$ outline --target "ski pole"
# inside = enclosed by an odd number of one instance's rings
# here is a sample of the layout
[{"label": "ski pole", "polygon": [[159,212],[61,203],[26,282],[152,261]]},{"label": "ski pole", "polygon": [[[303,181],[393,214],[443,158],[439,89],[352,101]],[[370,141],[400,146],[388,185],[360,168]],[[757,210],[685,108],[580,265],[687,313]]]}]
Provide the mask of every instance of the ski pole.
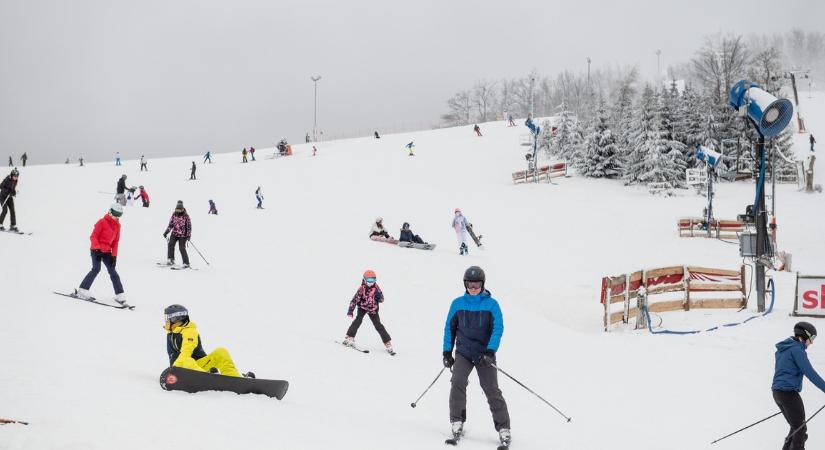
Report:
[{"label": "ski pole", "polygon": [[25,425],[29,425],[29,423],[28,422],[15,420],[7,419],[0,418],[0,424],[13,424],[15,423]]},{"label": "ski pole", "polygon": [[567,422],[571,422],[572,418],[567,416],[561,411],[553,405],[538,394],[513,377],[503,370],[496,365],[493,360],[485,355],[484,358],[491,366],[534,395],[544,402],[546,404],[552,408],[559,414],[567,420]]},{"label": "ski pole", "polygon": [[825,409],[825,405],[823,405],[802,424],[786,437],[785,442],[786,443],[790,441],[793,436],[803,428],[807,426],[805,425],[811,420],[820,412],[824,409]]},{"label": "ski pole", "polygon": [[432,382],[425,390],[416,400],[409,405],[414,409],[417,405],[418,401],[422,400],[421,399],[430,389],[436,382],[442,374],[446,368],[446,366],[442,367],[438,374]]},{"label": "ski pole", "polygon": [[191,243],[193,248],[194,248],[199,255],[204,261],[207,265],[210,265],[210,263],[209,263],[191,240],[191,238],[189,239],[187,239],[187,243]]},{"label": "ski pole", "polygon": [[715,440],[710,444],[714,444],[722,440],[739,433],[740,432],[745,430],[765,421],[774,417],[782,413],[781,411],[774,414],[764,418],[756,422],[746,426],[729,434]]}]

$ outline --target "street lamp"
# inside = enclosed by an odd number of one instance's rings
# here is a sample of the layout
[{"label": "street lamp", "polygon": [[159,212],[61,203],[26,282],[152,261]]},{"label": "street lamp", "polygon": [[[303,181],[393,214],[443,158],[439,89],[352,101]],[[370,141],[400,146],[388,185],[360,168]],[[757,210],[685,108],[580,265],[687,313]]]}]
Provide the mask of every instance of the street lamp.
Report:
[{"label": "street lamp", "polygon": [[531,99],[530,108],[530,117],[534,117],[534,91],[535,77],[531,77],[530,82],[531,80],[530,89],[530,101]]},{"label": "street lamp", "polygon": [[587,87],[589,92],[592,93],[592,90],[590,86],[590,73],[591,59],[590,57],[586,57],[587,65],[588,63],[587,82]]},{"label": "street lamp", "polygon": [[661,49],[657,49],[655,52],[657,56],[657,72],[656,79],[658,80],[661,75]]},{"label": "street lamp", "polygon": [[317,83],[321,78],[320,74],[319,76],[312,76],[311,79],[314,83],[314,112],[313,133],[313,142],[317,142]]}]

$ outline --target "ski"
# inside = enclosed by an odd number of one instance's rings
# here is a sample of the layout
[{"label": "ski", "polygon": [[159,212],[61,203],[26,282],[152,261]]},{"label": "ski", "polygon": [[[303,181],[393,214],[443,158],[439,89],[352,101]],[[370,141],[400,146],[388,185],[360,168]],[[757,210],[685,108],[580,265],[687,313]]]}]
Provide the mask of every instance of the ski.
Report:
[{"label": "ski", "polygon": [[351,348],[362,353],[367,353],[371,352],[369,350],[358,347],[354,344],[350,345],[344,344],[343,342],[337,341],[333,341],[336,343],[345,347]]},{"label": "ski", "polygon": [[497,450],[508,450],[509,448],[509,444],[502,444],[497,447]]},{"label": "ski", "polygon": [[13,234],[22,235],[32,235],[32,232],[22,232],[17,230],[3,229],[4,230],[0,230],[1,231]]},{"label": "ski", "polygon": [[126,303],[117,305],[98,301],[94,298],[88,299],[83,299],[73,294],[69,294],[55,291],[52,293],[59,295],[71,298],[85,302],[113,308],[118,309],[123,309],[134,310],[135,306],[127,304]]},{"label": "ski", "polygon": [[188,267],[184,267],[180,265],[170,265],[166,263],[157,262],[156,265],[160,268],[168,268],[172,270],[199,270],[196,268],[194,268],[190,266]]},{"label": "ski", "polygon": [[461,435],[455,436],[451,438],[445,440],[445,444],[455,446],[457,446],[460,441],[463,434]]}]

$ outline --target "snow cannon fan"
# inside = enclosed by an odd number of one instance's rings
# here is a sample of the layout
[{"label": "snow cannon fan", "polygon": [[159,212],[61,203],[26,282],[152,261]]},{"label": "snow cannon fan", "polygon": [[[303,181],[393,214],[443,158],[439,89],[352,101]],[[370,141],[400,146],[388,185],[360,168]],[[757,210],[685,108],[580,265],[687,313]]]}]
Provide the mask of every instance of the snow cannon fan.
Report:
[{"label": "snow cannon fan", "polygon": [[721,160],[722,156],[719,152],[715,151],[701,145],[697,144],[695,153],[695,157],[699,160],[707,164],[710,169],[715,169]]},{"label": "snow cannon fan", "polygon": [[739,112],[742,116],[747,115],[751,120],[758,131],[763,137],[772,137],[777,135],[789,125],[793,115],[793,103],[787,99],[779,99],[762,89],[756,84],[743,79],[736,83],[730,90],[730,105]]}]

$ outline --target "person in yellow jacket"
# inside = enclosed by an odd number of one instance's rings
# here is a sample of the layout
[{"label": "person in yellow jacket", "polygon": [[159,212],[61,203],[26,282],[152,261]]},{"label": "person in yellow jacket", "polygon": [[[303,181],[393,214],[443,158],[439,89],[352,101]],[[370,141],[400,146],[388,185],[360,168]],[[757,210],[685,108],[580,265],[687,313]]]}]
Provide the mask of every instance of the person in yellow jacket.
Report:
[{"label": "person in yellow jacket", "polygon": [[[204,351],[195,322],[190,321],[188,311],[183,305],[173,304],[164,309],[165,324],[164,328],[167,332],[167,351],[171,366],[179,367],[204,372],[218,372],[222,375],[237,377],[242,376],[237,369],[228,351],[221,346],[208,354]],[[244,377],[255,378],[253,372],[243,373]]]}]

